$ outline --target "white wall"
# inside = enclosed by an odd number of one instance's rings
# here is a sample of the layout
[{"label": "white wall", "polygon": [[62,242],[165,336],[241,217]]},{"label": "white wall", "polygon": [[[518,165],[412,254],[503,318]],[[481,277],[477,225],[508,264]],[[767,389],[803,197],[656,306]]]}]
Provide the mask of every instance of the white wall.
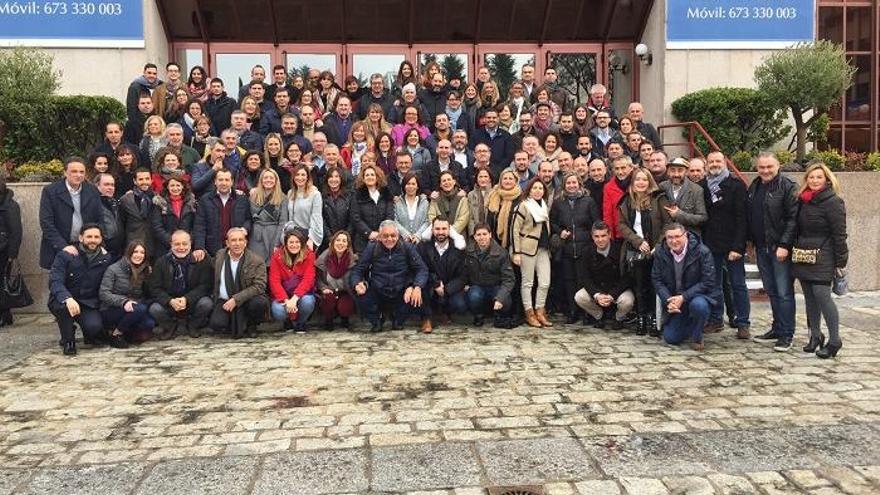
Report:
[{"label": "white wall", "polygon": [[136,77],[142,73],[144,64],[151,61],[160,67],[160,75],[164,73],[164,65],[168,60],[168,44],[161,22],[156,4],[153,0],[143,1],[145,48],[141,49],[69,48],[44,49],[55,57],[55,67],[62,71],[62,83],[59,94],[67,94],[100,95],[114,97],[124,101],[128,85]]}]

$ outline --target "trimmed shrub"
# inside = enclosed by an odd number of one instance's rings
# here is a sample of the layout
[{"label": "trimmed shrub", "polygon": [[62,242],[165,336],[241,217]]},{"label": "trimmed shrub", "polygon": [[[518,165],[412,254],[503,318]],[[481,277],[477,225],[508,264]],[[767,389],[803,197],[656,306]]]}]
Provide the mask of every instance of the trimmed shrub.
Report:
[{"label": "trimmed shrub", "polygon": [[[747,151],[753,153],[769,148],[789,134],[791,127],[784,124],[785,112],[778,109],[778,105],[770,102],[764,94],[754,89],[742,88],[719,87],[702,90],[685,95],[672,103],[672,113],[680,121],[697,121],[702,125],[724,153],[729,156],[739,151]],[[697,143],[705,154],[711,151],[702,137],[697,137]]]},{"label": "trimmed shrub", "polygon": [[730,156],[730,159],[734,164],[741,172],[745,172],[752,171],[754,166],[753,162],[755,155],[746,151],[738,151]]},{"label": "trimmed shrub", "polygon": [[105,124],[112,120],[124,122],[125,109],[121,102],[113,98],[97,96],[50,96],[38,101],[24,102],[7,109],[4,119],[7,122],[2,144],[2,158],[18,163],[31,162],[45,162],[73,154],[84,154],[102,141]]},{"label": "trimmed shrub", "polygon": [[48,162],[30,162],[24,163],[16,167],[12,172],[12,176],[20,181],[27,182],[49,182],[57,180],[63,176],[64,170],[62,160],[56,159]]},{"label": "trimmed shrub", "polygon": [[774,153],[779,163],[783,166],[793,163],[795,159],[795,153],[791,151],[785,150],[775,150]]},{"label": "trimmed shrub", "polygon": [[823,151],[818,150],[814,150],[808,153],[806,157],[808,161],[820,161],[826,164],[830,170],[837,172],[844,170],[845,160],[843,155],[837,150],[832,149]]},{"label": "trimmed shrub", "polygon": [[880,171],[880,152],[873,152],[868,154],[866,160],[866,170]]}]

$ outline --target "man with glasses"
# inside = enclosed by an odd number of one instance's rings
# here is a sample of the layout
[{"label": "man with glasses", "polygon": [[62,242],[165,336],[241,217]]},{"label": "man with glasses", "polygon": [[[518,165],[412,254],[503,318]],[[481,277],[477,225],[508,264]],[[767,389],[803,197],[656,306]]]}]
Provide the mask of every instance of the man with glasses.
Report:
[{"label": "man with glasses", "polygon": [[594,145],[591,147],[603,157],[606,156],[606,149],[609,142],[614,141],[622,141],[620,134],[610,126],[611,122],[611,116],[609,112],[605,111],[599,111],[595,117],[596,126],[589,131]]},{"label": "man with glasses", "polygon": [[468,138],[472,138],[474,134],[475,126],[473,115],[467,112],[462,106],[462,96],[460,91],[450,91],[447,96],[445,112],[449,119],[450,128],[454,131],[461,130],[465,132]]},{"label": "man with glasses", "polygon": [[365,120],[367,116],[370,104],[378,104],[382,109],[385,118],[387,121],[394,102],[394,98],[384,85],[384,78],[380,73],[375,73],[370,76],[370,87],[369,92],[361,97],[357,105],[358,109],[357,114],[359,120]]}]

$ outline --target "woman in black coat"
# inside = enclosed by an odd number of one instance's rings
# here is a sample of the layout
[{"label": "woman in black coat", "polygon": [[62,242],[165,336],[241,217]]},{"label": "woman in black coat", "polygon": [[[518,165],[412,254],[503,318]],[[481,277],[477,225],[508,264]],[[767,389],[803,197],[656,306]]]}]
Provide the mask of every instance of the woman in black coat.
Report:
[{"label": "woman in black coat", "polygon": [[325,176],[325,181],[322,198],[323,202],[322,212],[324,229],[323,244],[320,253],[326,248],[330,239],[339,231],[350,233],[351,223],[352,193],[345,189],[342,175],[338,167],[328,171]]},{"label": "woman in black coat", "polygon": [[161,193],[153,197],[154,206],[151,210],[151,223],[156,252],[154,259],[165,255],[170,249],[170,243],[171,235],[177,230],[184,230],[191,233],[193,231],[196,206],[196,201],[186,182],[178,178],[172,177],[166,181]]},{"label": "woman in black coat", "polygon": [[357,188],[352,201],[351,210],[352,229],[354,237],[354,246],[357,253],[361,253],[369,241],[378,239],[378,231],[380,223],[385,220],[394,220],[394,203],[393,198],[386,186],[386,180],[383,172],[376,166],[365,166],[361,170],[357,178],[356,184]]},{"label": "woman in black coat", "polygon": [[577,174],[570,172],[563,177],[563,185],[564,189],[561,196],[554,201],[550,213],[551,234],[559,237],[561,244],[557,249],[561,249],[561,265],[564,277],[564,292],[569,313],[567,323],[572,324],[578,321],[579,308],[574,301],[574,296],[579,288],[576,275],[578,263],[582,263],[581,258],[584,254],[587,246],[592,243],[591,234],[591,228],[594,222],[601,219],[599,208],[590,196],[583,191]]},{"label": "woman in black coat", "polygon": [[[5,276],[5,270],[8,262],[18,257],[22,239],[21,213],[19,205],[14,199],[14,191],[8,189],[4,178],[0,177],[0,277]],[[14,324],[10,308],[8,307],[4,298],[0,298],[0,327]]]},{"label": "woman in black coat", "polygon": [[[843,274],[847,264],[848,256],[845,203],[838,195],[839,188],[837,179],[824,163],[818,162],[807,167],[799,199],[799,210],[797,218],[797,236],[792,255],[794,277],[800,280],[804,295],[810,338],[808,345],[802,349],[806,352],[816,352],[817,357],[825,359],[835,356],[842,345],[839,333],[839,317],[837,307],[831,297],[831,283],[836,274]],[[823,317],[829,333],[827,344],[820,328]],[[807,250],[808,256],[799,255],[799,250]],[[813,250],[819,250],[814,256],[809,256]]]}]

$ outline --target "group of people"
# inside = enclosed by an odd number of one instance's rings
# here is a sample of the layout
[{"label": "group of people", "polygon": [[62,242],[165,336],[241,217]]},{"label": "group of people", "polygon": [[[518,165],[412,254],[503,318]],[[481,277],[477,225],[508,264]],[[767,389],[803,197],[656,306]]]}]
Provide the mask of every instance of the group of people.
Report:
[{"label": "group of people", "polygon": [[[351,325],[356,310],[374,332],[417,319],[423,332],[469,310],[475,325],[553,327],[552,314],[608,330],[632,326],[636,333],[704,349],[704,333],[722,330],[724,307],[739,338],[750,338],[749,302],[744,265],[747,242],[752,244],[773,311],[773,327],[756,339],[774,341],[776,350],[788,351],[794,332],[793,276],[803,282],[811,339],[805,350],[829,358],[842,346],[829,283],[847,264],[845,211],[833,173],[820,162],[809,166],[801,189],[781,173],[773,154],[761,154],[756,161],[759,177],[748,186],[730,171],[720,151],[703,158],[670,160],[639,102],[629,103],[626,115],[616,116],[605,87],[593,85],[587,102],[575,103],[548,67],[541,85],[528,64],[504,101],[488,71],[481,67],[476,82],[448,81],[438,66],[429,63],[420,79],[410,62],[404,62],[391,89],[380,74],[371,75],[369,88],[359,88],[354,77],[337,87],[333,73],[312,71],[306,79],[290,79],[284,66],[274,66],[272,82],[258,65],[236,100],[226,94],[223,82],[195,66],[185,82],[176,63],[166,65],[167,81],[159,80],[157,67],[149,63],[129,88],[127,124],[107,123],[104,141],[86,159],[66,159],[64,179],[43,189],[41,265],[50,271],[50,309],[58,320],[65,354],[76,354],[75,323],[81,327],[86,342],[105,340],[120,348],[156,335],[168,339],[182,332],[197,338],[205,327],[237,338],[254,336],[258,325],[270,317],[290,330],[305,331],[316,309],[325,328]],[[823,317],[830,335],[827,342],[819,329]],[[812,264],[793,254],[814,253]]]}]

